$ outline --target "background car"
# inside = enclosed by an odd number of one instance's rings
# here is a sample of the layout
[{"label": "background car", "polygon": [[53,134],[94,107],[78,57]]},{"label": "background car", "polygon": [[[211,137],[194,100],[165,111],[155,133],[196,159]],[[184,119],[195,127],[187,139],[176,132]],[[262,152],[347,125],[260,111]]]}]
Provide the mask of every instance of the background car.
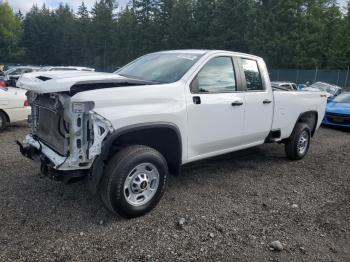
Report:
[{"label": "background car", "polygon": [[305,88],[302,90],[307,91],[324,91],[328,93],[329,94],[328,99],[331,100],[340,94],[341,94],[342,90],[342,88],[338,86],[322,82],[317,82]]},{"label": "background car", "polygon": [[9,84],[5,81],[4,76],[1,76],[0,74],[0,87],[7,87],[8,85]]},{"label": "background car", "polygon": [[25,94],[26,90],[21,89],[12,87],[0,87],[0,132],[3,131],[7,124],[22,121],[27,119],[29,114],[31,110],[26,98]]},{"label": "background car", "polygon": [[327,104],[326,113],[325,117],[323,121],[323,124],[328,125],[350,127],[350,92],[344,92],[335,98],[330,102]]},{"label": "background car", "polygon": [[75,71],[90,71],[94,72],[96,70],[93,68],[84,67],[66,66],[45,66],[40,69],[40,71]]},{"label": "background car", "polygon": [[12,67],[12,68],[4,72],[4,80],[8,82],[9,85],[14,87],[16,86],[16,82],[21,75],[25,73],[29,73],[38,71],[40,68],[41,67],[23,66],[15,66],[17,67]]},{"label": "background car", "polygon": [[296,84],[291,82],[271,82],[272,87],[278,89],[296,91],[294,90],[298,90],[298,88]]}]

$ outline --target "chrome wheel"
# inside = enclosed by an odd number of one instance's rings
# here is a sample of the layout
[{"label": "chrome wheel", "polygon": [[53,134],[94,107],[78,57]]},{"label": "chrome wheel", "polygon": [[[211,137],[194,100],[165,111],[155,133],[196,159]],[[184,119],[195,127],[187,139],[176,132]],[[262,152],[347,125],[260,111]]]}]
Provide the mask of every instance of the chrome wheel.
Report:
[{"label": "chrome wheel", "polygon": [[157,191],[159,184],[159,173],[157,168],[153,164],[149,163],[142,163],[134,168],[129,174],[126,179],[124,183],[124,195],[128,203],[134,206],[140,206],[145,204],[149,202],[153,198]]},{"label": "chrome wheel", "polygon": [[298,141],[297,148],[298,154],[303,155],[306,151],[308,147],[309,143],[309,134],[305,129],[301,134]]}]

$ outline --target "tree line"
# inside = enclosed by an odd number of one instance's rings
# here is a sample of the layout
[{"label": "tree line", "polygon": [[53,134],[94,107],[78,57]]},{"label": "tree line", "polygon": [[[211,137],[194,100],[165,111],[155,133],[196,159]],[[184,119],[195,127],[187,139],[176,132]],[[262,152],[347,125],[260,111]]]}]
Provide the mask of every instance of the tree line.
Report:
[{"label": "tree line", "polygon": [[116,0],[98,0],[90,10],[82,3],[75,13],[68,4],[61,4],[57,9],[51,10],[44,5],[40,7],[35,5],[25,15],[20,12],[15,14],[7,3],[0,3],[0,61],[8,61],[44,65],[70,65],[93,66],[99,68],[111,68],[122,65],[143,54],[155,51],[173,49],[220,49],[251,53],[264,57],[270,68],[327,68],[346,69],[350,63],[350,4],[345,8],[338,5],[336,0],[167,0],[133,0],[125,7],[119,8]]}]

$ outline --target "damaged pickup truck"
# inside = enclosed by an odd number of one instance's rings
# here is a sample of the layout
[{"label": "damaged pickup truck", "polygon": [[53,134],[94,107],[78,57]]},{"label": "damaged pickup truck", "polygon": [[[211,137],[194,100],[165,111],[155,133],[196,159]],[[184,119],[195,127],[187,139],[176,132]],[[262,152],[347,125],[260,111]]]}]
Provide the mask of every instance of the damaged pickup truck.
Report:
[{"label": "damaged pickup truck", "polygon": [[18,87],[26,89],[32,112],[29,120],[31,131],[19,146],[23,155],[40,163],[42,173],[66,182],[86,177],[91,192],[100,195],[108,209],[125,217],[141,216],[154,208],[161,198],[165,190],[169,174],[179,174],[181,166],[187,163],[271,142],[284,144],[287,156],[293,160],[300,160],[307,154],[311,138],[319,127],[324,116],[327,99],[326,94],[321,92],[306,92],[272,89],[267,69],[263,59],[250,55],[225,51],[188,50],[158,52],[146,55],[130,63],[113,74],[78,72],[37,72],[23,75],[18,82]]}]

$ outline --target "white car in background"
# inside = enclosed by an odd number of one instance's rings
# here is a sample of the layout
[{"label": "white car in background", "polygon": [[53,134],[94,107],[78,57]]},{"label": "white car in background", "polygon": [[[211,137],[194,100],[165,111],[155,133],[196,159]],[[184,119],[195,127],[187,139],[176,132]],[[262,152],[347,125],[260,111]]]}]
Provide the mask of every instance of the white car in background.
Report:
[{"label": "white car in background", "polygon": [[27,101],[26,93],[27,91],[22,89],[11,87],[0,87],[0,132],[3,131],[7,124],[22,121],[27,119],[30,114],[31,110],[29,105]]},{"label": "white car in background", "polygon": [[93,72],[96,70],[93,68],[84,67],[66,66],[45,66],[40,69],[40,71],[89,71]]},{"label": "white car in background", "polygon": [[22,74],[28,73],[35,72],[40,70],[40,67],[26,66],[16,66],[4,72],[4,81],[6,81],[9,85],[14,87],[16,86],[16,82]]}]

